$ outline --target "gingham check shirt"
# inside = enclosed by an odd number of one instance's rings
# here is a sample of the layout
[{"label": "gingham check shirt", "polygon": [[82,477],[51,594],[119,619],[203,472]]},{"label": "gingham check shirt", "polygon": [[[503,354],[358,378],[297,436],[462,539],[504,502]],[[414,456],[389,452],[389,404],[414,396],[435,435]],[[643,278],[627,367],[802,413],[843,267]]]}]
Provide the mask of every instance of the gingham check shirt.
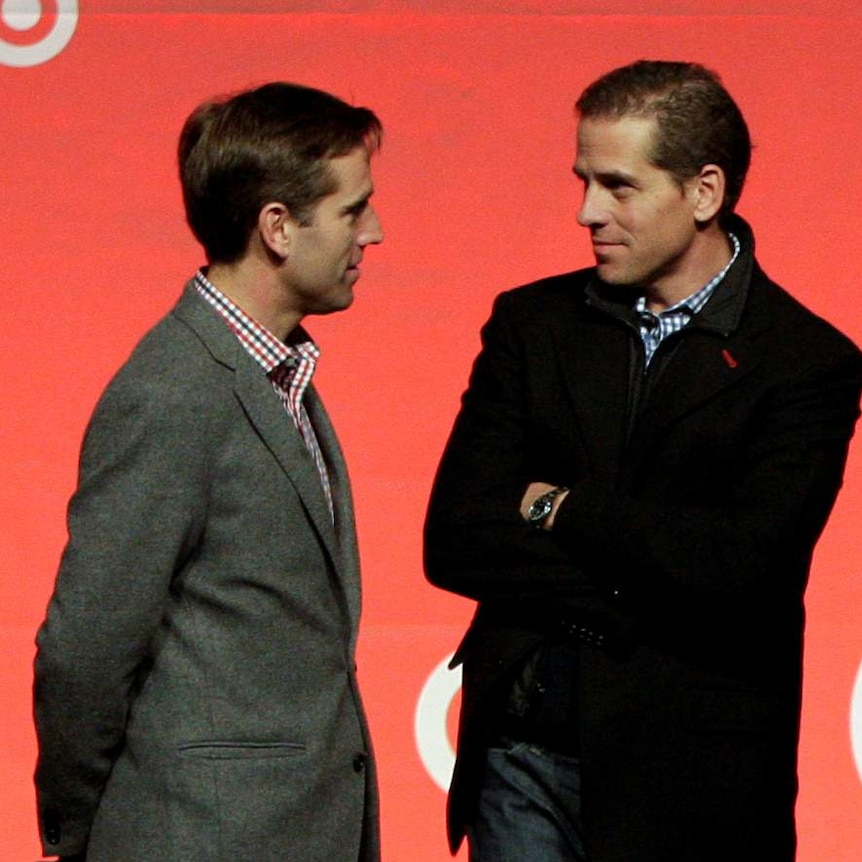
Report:
[{"label": "gingham check shirt", "polygon": [[197,271],[193,284],[202,297],[210,304],[236,335],[248,354],[260,365],[299,432],[318,469],[331,516],[334,517],[331,486],[324,458],[303,401],[304,394],[311,381],[320,353],[319,349],[301,327],[295,331],[296,341],[288,345],[282,342],[264,327],[244,312],[208,280],[202,271]]},{"label": "gingham check shirt", "polygon": [[702,310],[737,258],[740,251],[740,241],[732,232],[729,237],[734,249],[731,259],[725,267],[703,287],[687,298],[658,314],[649,311],[646,306],[646,296],[640,296],[634,306],[638,316],[640,333],[645,349],[645,369],[649,364],[660,343],[670,334],[684,328],[698,312]]}]

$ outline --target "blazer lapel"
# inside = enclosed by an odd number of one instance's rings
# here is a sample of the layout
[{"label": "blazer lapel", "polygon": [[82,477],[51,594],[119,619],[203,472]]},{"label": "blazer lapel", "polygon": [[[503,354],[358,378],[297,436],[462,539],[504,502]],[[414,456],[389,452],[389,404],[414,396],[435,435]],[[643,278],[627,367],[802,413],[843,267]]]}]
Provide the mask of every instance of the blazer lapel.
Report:
[{"label": "blazer lapel", "polygon": [[235,391],[250,421],[294,486],[329,553],[337,563],[340,558],[333,525],[317,467],[298,430],[273,391],[271,383],[251,358],[246,355],[238,344]]},{"label": "blazer lapel", "polygon": [[216,360],[234,371],[234,391],[247,417],[295,488],[324,545],[337,568],[341,569],[342,559],[334,528],[317,468],[300,435],[273,391],[271,383],[226,325],[198,294],[190,282],[174,311],[175,315],[192,328]]},{"label": "blazer lapel", "polygon": [[353,503],[346,463],[334,429],[322,402],[312,384],[306,391],[306,407],[326,463],[330,482],[335,518],[335,531],[343,574],[342,582],[350,618],[354,624],[354,632],[359,619],[361,599],[360,590],[359,559],[355,527]]}]

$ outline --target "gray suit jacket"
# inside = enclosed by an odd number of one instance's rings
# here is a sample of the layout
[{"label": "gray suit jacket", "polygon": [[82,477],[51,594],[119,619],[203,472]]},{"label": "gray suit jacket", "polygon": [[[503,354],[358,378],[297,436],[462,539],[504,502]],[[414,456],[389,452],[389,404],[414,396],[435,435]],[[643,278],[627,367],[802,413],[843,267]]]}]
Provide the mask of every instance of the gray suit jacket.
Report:
[{"label": "gray suit jacket", "polygon": [[267,379],[225,325],[189,285],[174,310],[146,336],[103,394],[85,435],[78,488],[70,504],[68,542],[49,609],[37,639],[35,713],[40,752],[36,776],[44,851],[62,855],[87,850],[87,862],[210,862],[242,859],[371,862],[379,857],[376,782],[367,727],[355,680],[354,651],[360,604],[359,566],[348,478],[337,440],[319,399],[310,388],[305,400],[331,474],[335,509],[333,525],[314,462]]}]

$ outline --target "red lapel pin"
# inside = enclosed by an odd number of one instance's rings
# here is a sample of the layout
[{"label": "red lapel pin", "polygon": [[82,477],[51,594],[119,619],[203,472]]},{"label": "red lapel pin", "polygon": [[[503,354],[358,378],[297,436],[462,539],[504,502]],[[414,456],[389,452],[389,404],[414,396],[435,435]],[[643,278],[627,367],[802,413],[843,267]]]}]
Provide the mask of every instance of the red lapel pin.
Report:
[{"label": "red lapel pin", "polygon": [[738,363],[729,350],[725,348],[722,351],[722,356],[729,368],[733,369],[737,367]]}]

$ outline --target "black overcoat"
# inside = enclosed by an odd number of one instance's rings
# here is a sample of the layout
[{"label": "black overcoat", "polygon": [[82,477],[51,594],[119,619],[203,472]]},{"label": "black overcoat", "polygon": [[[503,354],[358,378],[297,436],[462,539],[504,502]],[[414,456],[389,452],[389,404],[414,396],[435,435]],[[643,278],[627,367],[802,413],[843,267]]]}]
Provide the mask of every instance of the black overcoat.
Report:
[{"label": "black overcoat", "polygon": [[[766,277],[754,258],[752,233],[740,219],[734,228],[744,247],[725,281],[687,328],[663,341],[646,375],[630,297],[598,282],[592,269],[546,279],[498,296],[434,485],[426,526],[426,572],[432,583],[479,601],[476,616],[455,658],[464,665],[458,758],[449,803],[449,838],[456,849],[475,804],[485,745],[514,667],[568,615],[605,636],[604,646],[580,645],[577,678],[585,826],[590,862],[788,861],[795,856],[794,816],[805,588],[812,552],[838,492],[858,409],[862,370],[858,348]],[[524,525],[517,509],[531,480],[570,486],[551,534]]]}]

